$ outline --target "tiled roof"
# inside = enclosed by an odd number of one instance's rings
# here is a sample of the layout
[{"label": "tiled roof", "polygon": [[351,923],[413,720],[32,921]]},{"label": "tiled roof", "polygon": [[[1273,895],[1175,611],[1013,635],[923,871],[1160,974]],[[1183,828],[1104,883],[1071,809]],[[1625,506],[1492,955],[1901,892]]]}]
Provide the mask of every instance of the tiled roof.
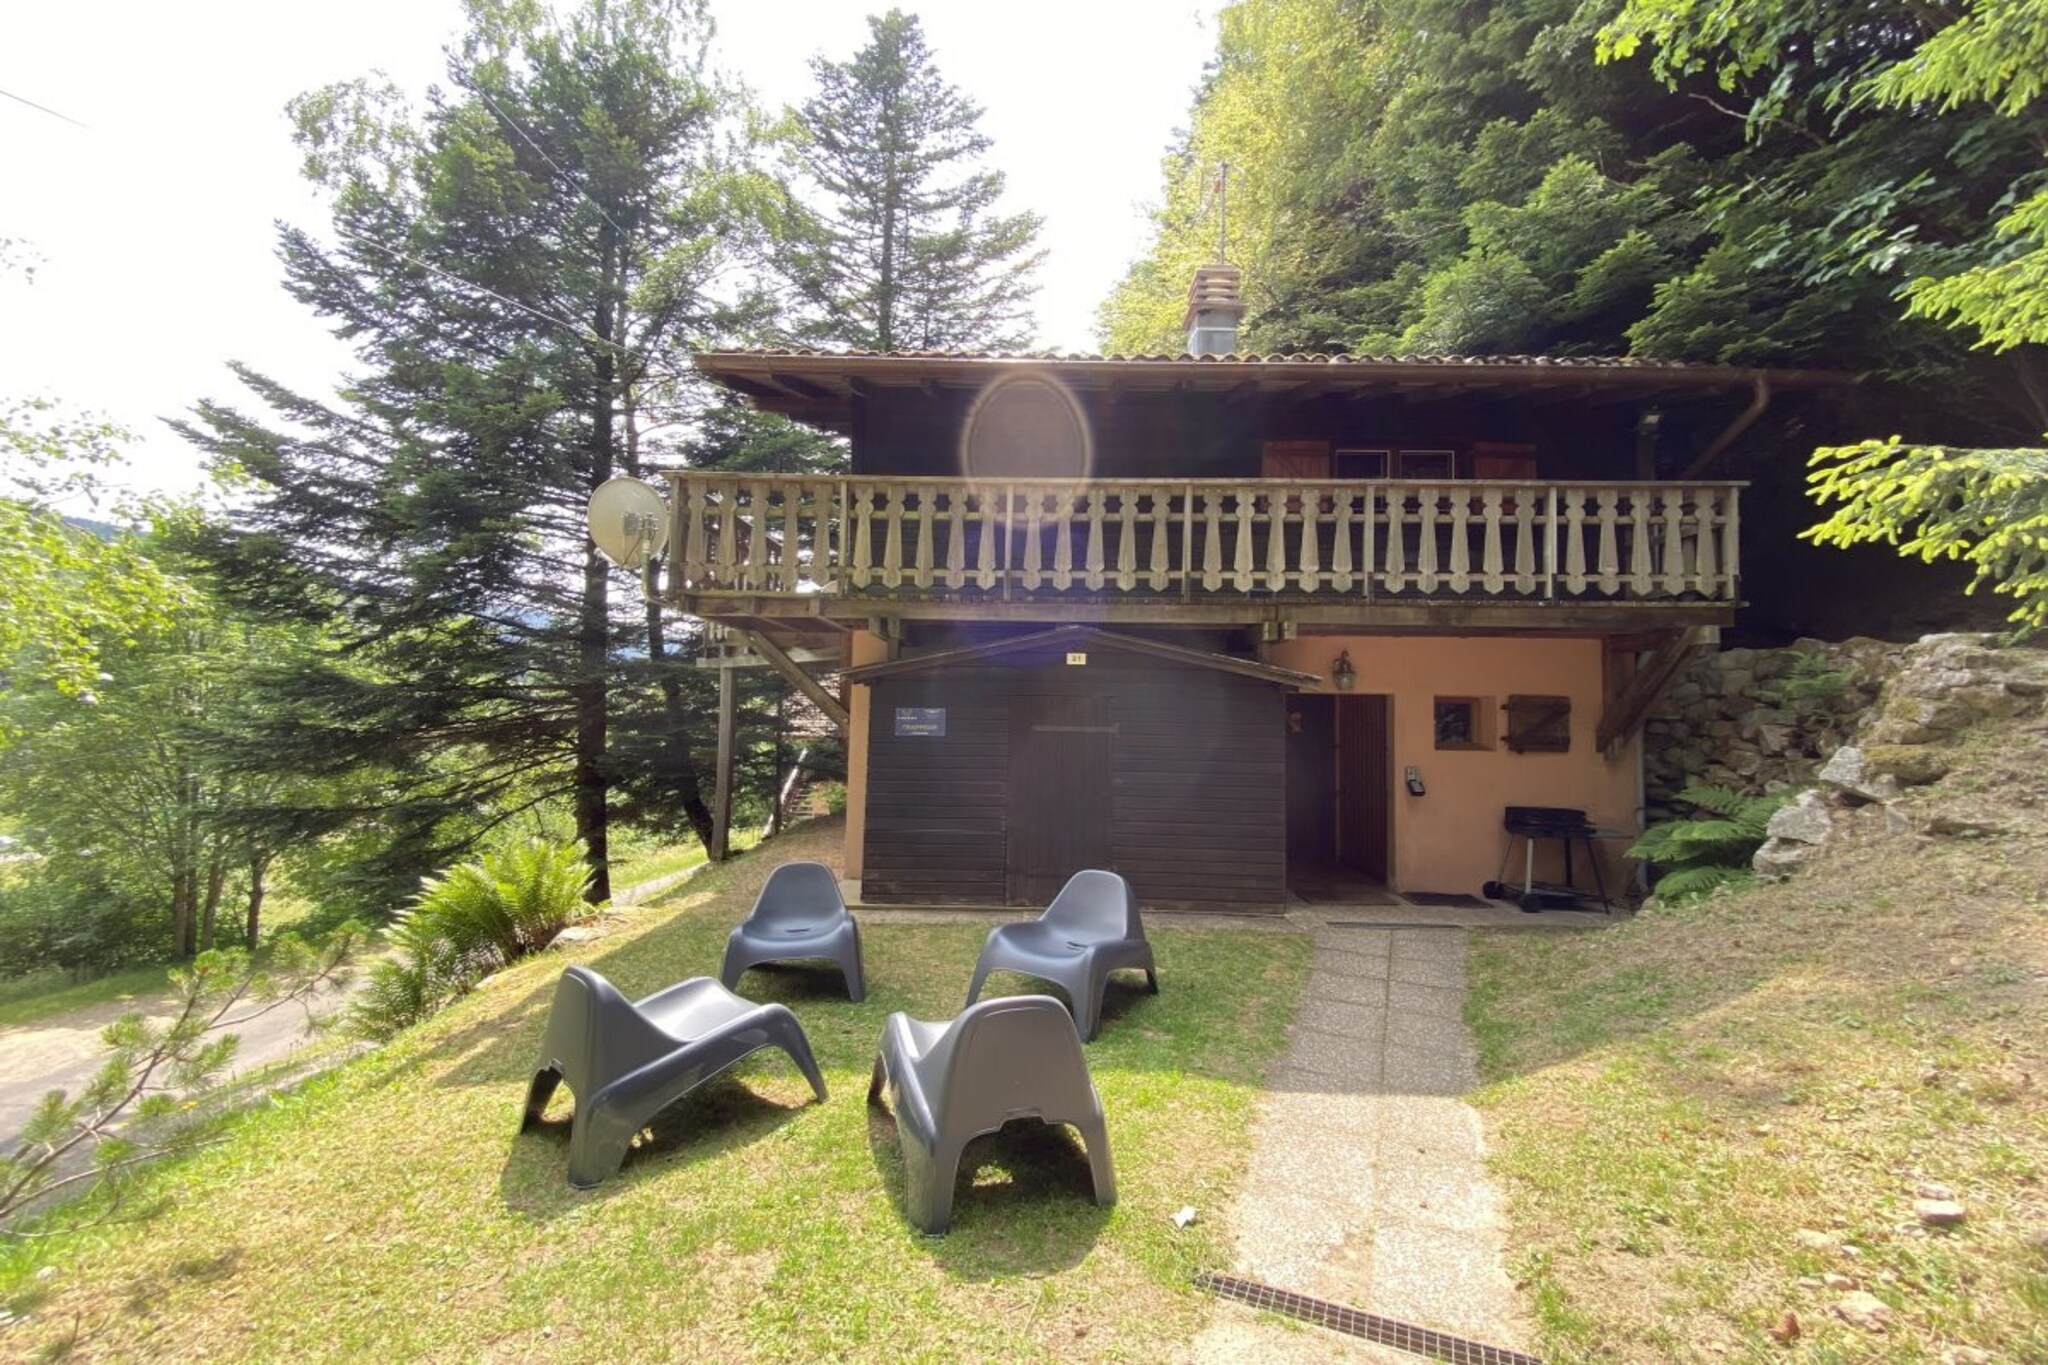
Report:
[{"label": "tiled roof", "polygon": [[1621,393],[1646,402],[1714,401],[1769,388],[1813,391],[1852,383],[1852,376],[1809,370],[1781,370],[1635,357],[1422,355],[1362,356],[1322,353],[1131,355],[1036,351],[858,351],[789,346],[699,353],[693,358],[697,370],[752,398],[758,407],[842,433],[850,431],[858,401],[878,390],[941,387],[981,389],[1007,371],[1042,371],[1076,391],[1102,390],[1163,395],[1184,390],[1234,391],[1294,402],[1326,392],[1380,392],[1430,398],[1480,394],[1502,396],[1535,390],[1566,397]]},{"label": "tiled roof", "polygon": [[1488,367],[1592,369],[1721,370],[1730,368],[1713,362],[1690,362],[1628,356],[1463,355],[1430,354],[1376,355],[1318,352],[1235,353],[1230,355],[1085,353],[1052,351],[872,350],[785,346],[752,348],[714,353],[734,356],[824,359],[987,361],[1068,364],[1206,364],[1219,365],[1319,364],[1345,367],[1401,366]]}]

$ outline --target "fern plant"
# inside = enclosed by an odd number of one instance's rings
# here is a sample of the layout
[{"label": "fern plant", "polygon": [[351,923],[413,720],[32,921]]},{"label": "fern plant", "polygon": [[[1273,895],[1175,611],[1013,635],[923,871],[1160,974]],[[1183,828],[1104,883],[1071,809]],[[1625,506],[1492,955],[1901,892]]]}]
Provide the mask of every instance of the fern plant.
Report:
[{"label": "fern plant", "polygon": [[1627,851],[1627,856],[1645,860],[1661,871],[1654,888],[1660,900],[1676,903],[1692,900],[1720,887],[1748,882],[1753,855],[1766,840],[1769,818],[1791,798],[1785,794],[1751,797],[1716,786],[1694,784],[1680,793],[1678,800],[1705,813],[1695,818],[1665,822],[1649,827]]},{"label": "fern plant", "polygon": [[590,874],[576,845],[532,839],[479,861],[461,864],[426,882],[415,902],[398,917],[389,936],[395,954],[371,967],[365,989],[352,1008],[350,1023],[361,1034],[382,1040],[430,1015],[471,988],[478,980],[521,956],[545,948],[582,910]]}]

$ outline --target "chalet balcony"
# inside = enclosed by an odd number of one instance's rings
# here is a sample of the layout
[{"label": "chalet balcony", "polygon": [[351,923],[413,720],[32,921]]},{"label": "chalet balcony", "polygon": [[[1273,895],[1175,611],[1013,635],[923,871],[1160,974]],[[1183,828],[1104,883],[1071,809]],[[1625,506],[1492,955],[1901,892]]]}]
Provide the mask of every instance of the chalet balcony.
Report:
[{"label": "chalet balcony", "polygon": [[1725,624],[1739,598],[1738,482],[1252,481],[980,481],[917,478],[762,476],[670,471],[669,600],[706,618],[907,616],[1199,622],[1282,620],[1335,624],[1597,628],[1659,618]]}]

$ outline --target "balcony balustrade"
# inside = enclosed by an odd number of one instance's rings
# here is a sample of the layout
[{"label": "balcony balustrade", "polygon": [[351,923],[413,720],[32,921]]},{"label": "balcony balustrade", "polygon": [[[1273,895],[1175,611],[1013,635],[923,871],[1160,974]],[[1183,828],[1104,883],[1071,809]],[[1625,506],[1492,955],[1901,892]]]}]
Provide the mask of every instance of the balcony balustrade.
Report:
[{"label": "balcony balustrade", "polygon": [[670,593],[700,606],[721,596],[833,598],[848,605],[906,602],[1339,603],[1347,601],[1734,605],[1739,597],[1739,484],[1722,482],[1275,481],[979,481],[911,478],[767,476],[671,471]]}]

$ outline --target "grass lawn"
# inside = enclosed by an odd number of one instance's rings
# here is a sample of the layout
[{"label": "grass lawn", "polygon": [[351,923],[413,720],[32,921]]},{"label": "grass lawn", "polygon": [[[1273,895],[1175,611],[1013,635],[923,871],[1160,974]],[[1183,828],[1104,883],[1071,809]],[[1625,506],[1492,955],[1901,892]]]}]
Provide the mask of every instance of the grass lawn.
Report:
[{"label": "grass lawn", "polygon": [[[1194,1334],[1209,1308],[1188,1279],[1224,1258],[1220,1215],[1243,1172],[1256,1089],[1296,1005],[1310,956],[1303,936],[1214,930],[1155,930],[1162,994],[1113,986],[1102,1037],[1087,1050],[1108,1114],[1122,1201],[1111,1211],[1092,1205],[1085,1161],[1068,1131],[1027,1128],[976,1144],[949,1237],[922,1238],[901,1218],[901,1170],[889,1118],[863,1104],[868,1071],[887,1012],[942,1019],[957,1011],[985,924],[864,924],[869,1001],[851,1006],[830,970],[750,972],[741,991],[790,1004],[804,1023],[833,1093],[819,1106],[786,1058],[767,1052],[665,1115],[615,1179],[588,1193],[566,1186],[566,1090],[547,1132],[517,1136],[517,1117],[555,978],[573,953],[634,995],[716,968],[725,935],[775,861],[832,855],[837,825],[785,835],[761,853],[704,874],[666,906],[614,916],[607,937],[517,967],[405,1037],[236,1122],[226,1142],[159,1176],[175,1205],[155,1220],[9,1247],[0,1261],[0,1302],[26,1319],[0,1329],[0,1356],[477,1359],[1158,1359]],[[1186,1203],[1216,1215],[1178,1230],[1169,1215]]]},{"label": "grass lawn", "polygon": [[[615,857],[611,866],[611,878],[614,892],[620,892],[630,887],[704,864],[708,859],[703,845],[693,841],[636,849],[621,857]],[[759,829],[751,828],[733,830],[730,840],[732,849],[737,853],[752,849],[759,841]]]},{"label": "grass lawn", "polygon": [[[1865,810],[1802,878],[1652,915],[1590,936],[1475,935],[1469,1015],[1481,1048],[1481,1107],[1511,1210],[1512,1273],[1527,1284],[1549,1360],[2048,1361],[2048,763],[2040,730],[2018,728],[1981,739],[1950,779],[1907,800],[1918,819],[1943,808],[1975,820],[1995,808],[2005,835],[1970,841],[1885,832],[1882,813]],[[1951,1232],[1922,1227],[1912,1208],[1917,1193],[1946,1185],[1968,1210]],[[1883,1331],[1849,1324],[1833,1308],[1858,1289],[1890,1308]]]}]

